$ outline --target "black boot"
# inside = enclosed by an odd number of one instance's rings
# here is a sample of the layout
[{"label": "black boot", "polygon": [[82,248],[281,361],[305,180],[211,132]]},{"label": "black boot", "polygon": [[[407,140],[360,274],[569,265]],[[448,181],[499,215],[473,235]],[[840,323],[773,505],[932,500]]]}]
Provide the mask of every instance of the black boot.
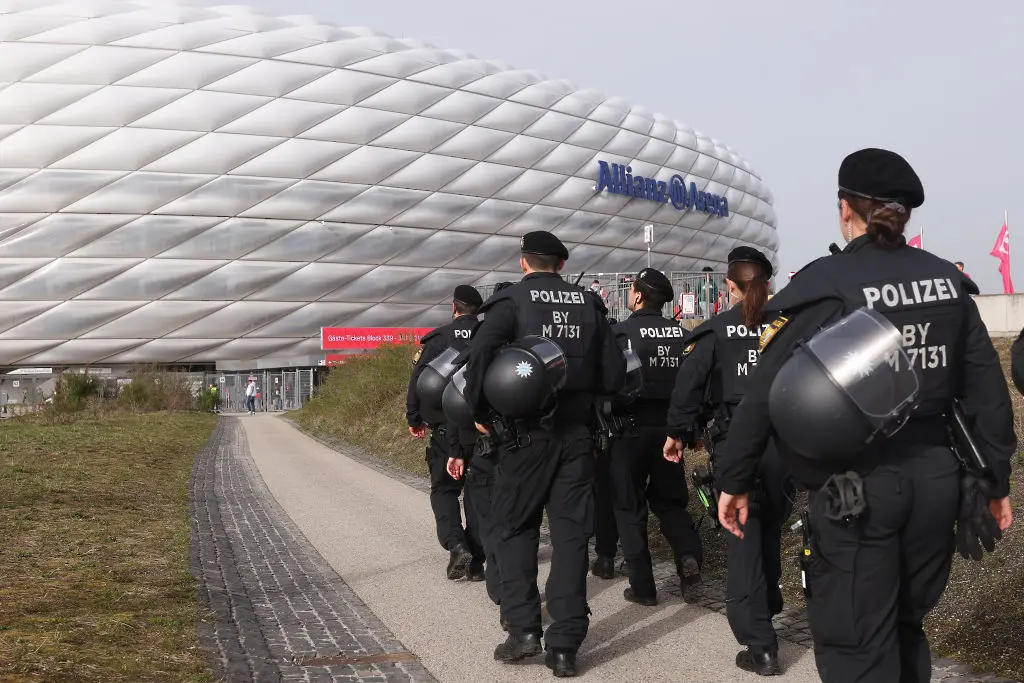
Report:
[{"label": "black boot", "polygon": [[576,652],[572,650],[550,649],[546,652],[545,661],[545,665],[552,670],[554,677],[574,677],[577,675],[576,660]]},{"label": "black boot", "polygon": [[700,569],[696,559],[688,555],[677,561],[677,567],[683,600],[688,603],[696,601],[699,596],[699,591],[698,587],[702,582],[702,578],[700,574]]},{"label": "black boot", "polygon": [[472,561],[466,573],[467,580],[475,582],[480,582],[485,580],[485,575],[483,562],[479,561]]},{"label": "black boot", "polygon": [[615,574],[614,557],[603,556],[599,555],[596,560],[592,563],[591,568],[593,575],[599,578],[610,580],[615,578]]},{"label": "black boot", "polygon": [[738,653],[736,657],[736,664],[738,668],[762,676],[770,676],[781,675],[782,671],[778,661],[778,657],[777,652],[769,652],[757,653],[753,652],[748,648]]},{"label": "black boot", "polygon": [[494,659],[503,662],[513,662],[540,654],[542,650],[540,633],[528,633],[520,635],[514,635],[510,634],[505,642],[497,646],[494,652]]},{"label": "black boot", "polygon": [[627,587],[624,591],[623,596],[627,601],[644,606],[656,606],[658,602],[656,595],[644,595],[636,593],[632,587]]},{"label": "black boot", "polygon": [[472,555],[466,546],[462,543],[457,543],[450,551],[450,560],[448,564],[446,573],[449,580],[456,580],[464,577],[468,566],[472,561]]}]

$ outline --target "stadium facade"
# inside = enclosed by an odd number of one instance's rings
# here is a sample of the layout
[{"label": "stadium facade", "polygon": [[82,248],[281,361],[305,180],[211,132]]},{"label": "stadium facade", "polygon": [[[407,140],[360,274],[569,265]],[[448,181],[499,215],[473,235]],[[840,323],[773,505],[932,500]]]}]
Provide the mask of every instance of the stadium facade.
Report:
[{"label": "stadium facade", "polygon": [[533,72],[361,28],[340,28],[307,16],[267,17],[237,6],[208,7],[169,2],[0,0],[0,365],[203,363],[310,357],[320,353],[320,327],[434,326],[447,319],[449,293],[457,283],[487,284],[518,276],[518,237],[532,229],[552,230],[570,246],[569,271],[634,272],[648,263],[643,226],[653,223],[652,265],[670,272],[720,268],[730,248],[748,243],[775,257],[778,245],[771,194],[748,164],[730,148],[667,117]]}]

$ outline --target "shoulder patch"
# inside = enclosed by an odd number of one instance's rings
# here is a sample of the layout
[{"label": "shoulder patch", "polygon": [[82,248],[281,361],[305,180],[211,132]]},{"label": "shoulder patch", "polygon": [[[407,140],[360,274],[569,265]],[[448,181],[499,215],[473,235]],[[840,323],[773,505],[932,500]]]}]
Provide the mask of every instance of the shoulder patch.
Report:
[{"label": "shoulder patch", "polygon": [[774,337],[788,322],[788,318],[784,316],[780,316],[771,322],[762,334],[760,338],[758,353],[763,352],[770,343]]},{"label": "shoulder patch", "polygon": [[413,357],[412,364],[416,365],[421,357],[423,350],[422,346],[417,349]]},{"label": "shoulder patch", "polygon": [[696,346],[696,342],[694,342],[689,344],[683,349],[682,354],[683,355],[687,355],[691,353],[695,347]]}]

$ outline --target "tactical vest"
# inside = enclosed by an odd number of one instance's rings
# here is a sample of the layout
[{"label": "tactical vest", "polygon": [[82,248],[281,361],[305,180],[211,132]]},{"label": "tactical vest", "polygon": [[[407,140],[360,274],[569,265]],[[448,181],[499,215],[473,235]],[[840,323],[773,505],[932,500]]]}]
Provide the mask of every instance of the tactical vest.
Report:
[{"label": "tactical vest", "polygon": [[[965,341],[962,330],[965,317],[965,300],[972,286],[954,265],[925,251],[905,246],[888,249],[873,244],[865,235],[850,243],[843,252],[820,259],[798,273],[792,280],[766,307],[766,311],[793,311],[797,314],[800,306],[829,298],[841,299],[845,315],[865,305],[881,313],[901,332],[903,349],[920,382],[919,405],[915,412],[917,416],[937,415],[947,410],[959,387]],[[899,357],[893,357],[889,363],[904,363]]]},{"label": "tactical vest", "polygon": [[687,347],[706,335],[713,334],[715,347],[715,364],[712,369],[709,402],[717,412],[723,408],[730,414],[748,390],[750,379],[757,365],[760,336],[766,326],[762,324],[754,328],[749,328],[742,322],[742,306],[738,305],[723,313],[715,316],[696,329],[687,341]]},{"label": "tactical vest", "polygon": [[629,345],[639,358],[642,364],[643,386],[637,400],[668,402],[675,385],[676,376],[681,365],[682,353],[688,331],[676,323],[662,316],[659,311],[641,310],[633,314],[626,320],[612,327],[617,336],[626,336]]},{"label": "tactical vest", "polygon": [[561,392],[590,392],[594,390],[600,350],[596,346],[596,332],[604,312],[603,304],[592,294],[563,280],[559,275],[550,273],[533,273],[514,285],[501,290],[487,302],[489,306],[501,299],[511,300],[515,304],[516,339],[532,335],[544,337],[556,343],[566,355],[568,368],[567,381]]}]

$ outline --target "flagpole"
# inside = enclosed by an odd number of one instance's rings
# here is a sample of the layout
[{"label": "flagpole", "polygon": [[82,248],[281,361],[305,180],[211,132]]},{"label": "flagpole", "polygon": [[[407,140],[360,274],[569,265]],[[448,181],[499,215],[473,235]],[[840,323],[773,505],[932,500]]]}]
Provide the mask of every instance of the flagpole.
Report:
[{"label": "flagpole", "polygon": [[923,251],[923,240],[924,226],[922,225],[920,229],[920,236],[921,248]]}]

